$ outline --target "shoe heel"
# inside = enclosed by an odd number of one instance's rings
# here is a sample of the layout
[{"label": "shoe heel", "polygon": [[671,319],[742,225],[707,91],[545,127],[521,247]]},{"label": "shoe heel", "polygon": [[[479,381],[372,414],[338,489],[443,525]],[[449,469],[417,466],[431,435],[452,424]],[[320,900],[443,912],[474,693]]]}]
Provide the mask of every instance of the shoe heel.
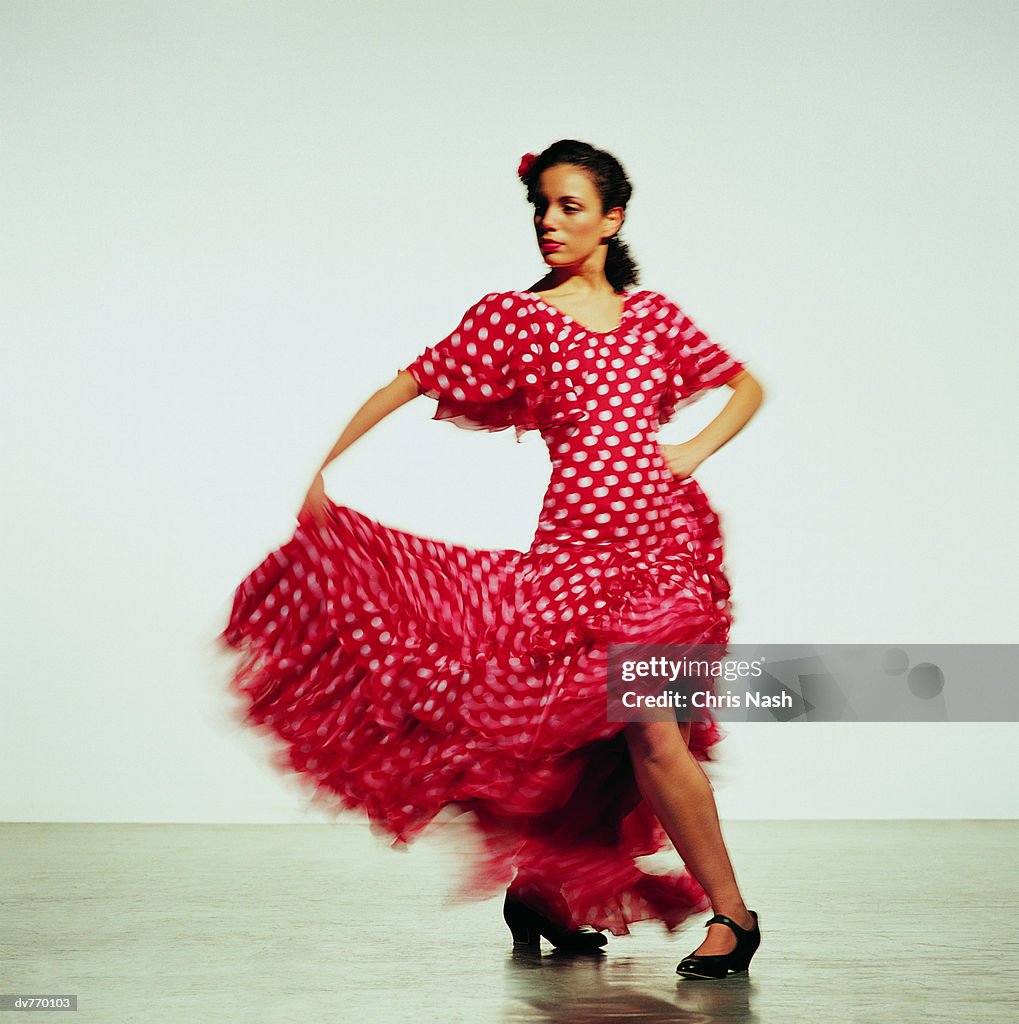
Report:
[{"label": "shoe heel", "polygon": [[751,962],[761,943],[761,936],[758,916],[755,911],[750,911],[755,921],[753,928],[745,931],[738,942],[729,969],[737,974],[748,970]]},{"label": "shoe heel", "polygon": [[520,901],[512,898],[507,894],[503,909],[503,917],[512,934],[514,946],[527,947],[540,947],[539,915]]}]

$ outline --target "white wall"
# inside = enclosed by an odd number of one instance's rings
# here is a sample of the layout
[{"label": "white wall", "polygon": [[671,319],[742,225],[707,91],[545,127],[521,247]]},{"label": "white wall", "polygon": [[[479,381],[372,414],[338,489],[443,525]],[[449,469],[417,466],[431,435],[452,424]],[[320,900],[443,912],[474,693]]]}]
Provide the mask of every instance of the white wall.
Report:
[{"label": "white wall", "polygon": [[[29,821],[307,821],[302,799],[267,767],[258,740],[232,727],[213,644],[237,582],[289,534],[312,472],[358,405],[489,290],[528,287],[543,273],[516,168],[520,155],[567,136],[615,151],[636,183],[625,234],[643,270],[642,285],[668,293],[763,381],[769,396],[756,420],[697,473],[723,518],[736,606],[735,642],[984,643],[1014,640],[1014,516],[1016,207],[1014,201],[1017,10],[1009,4],[674,3],[356,4],[318,3],[8,3],[2,17],[3,349],[4,610],[2,818]],[[730,726],[716,780],[724,817],[1014,817],[1019,796],[997,781],[1015,743],[1015,724]],[[429,421],[435,405],[422,398],[395,413],[336,463],[327,476],[332,496],[399,527],[477,545],[526,548],[549,472],[540,437],[473,434]],[[689,437],[725,403],[724,388],[668,426],[663,442]]]}]

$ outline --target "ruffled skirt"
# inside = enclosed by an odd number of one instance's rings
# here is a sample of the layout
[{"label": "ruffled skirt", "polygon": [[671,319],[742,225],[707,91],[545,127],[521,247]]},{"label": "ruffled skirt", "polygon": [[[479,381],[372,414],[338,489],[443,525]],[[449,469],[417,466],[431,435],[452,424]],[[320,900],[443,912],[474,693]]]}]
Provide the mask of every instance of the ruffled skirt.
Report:
[{"label": "ruffled skirt", "polygon": [[[388,528],[347,506],[326,502],[324,523],[301,519],[291,540],[265,558],[236,589],[229,623],[218,638],[233,656],[231,682],[240,720],[273,738],[275,767],[298,775],[332,811],[357,810],[396,841],[405,843],[452,812],[468,812],[482,842],[461,894],[483,899],[512,883],[566,926],[588,925],[623,935],[634,921],[659,919],[669,930],[710,903],[688,870],[652,875],[635,862],[669,845],[663,829],[637,788],[623,732],[627,723],[606,721],[606,650],[608,642],[726,643],[732,617],[716,519],[693,480],[687,480],[688,497],[696,503],[693,540],[641,552],[618,547],[584,550],[535,544],[530,551],[475,549]],[[585,615],[565,619],[553,592],[564,577],[583,581]],[[693,723],[689,749],[705,762],[722,734],[711,718]]]}]

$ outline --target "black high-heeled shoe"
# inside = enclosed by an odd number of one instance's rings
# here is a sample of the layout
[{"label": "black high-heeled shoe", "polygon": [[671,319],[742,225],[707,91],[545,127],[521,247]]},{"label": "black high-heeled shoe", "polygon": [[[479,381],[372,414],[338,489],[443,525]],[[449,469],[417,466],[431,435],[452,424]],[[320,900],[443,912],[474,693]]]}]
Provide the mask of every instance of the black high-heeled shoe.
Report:
[{"label": "black high-heeled shoe", "polygon": [[504,903],[503,916],[513,936],[514,946],[536,948],[540,946],[540,937],[543,936],[558,949],[576,952],[593,952],[606,944],[608,938],[602,933],[590,928],[568,929],[550,920],[507,892]]},{"label": "black high-heeled shoe", "polygon": [[744,929],[726,915],[716,914],[707,921],[705,927],[715,923],[727,924],[735,933],[737,942],[733,950],[728,953],[715,955],[691,954],[683,959],[678,965],[676,971],[682,976],[707,979],[723,979],[730,974],[746,972],[753,956],[762,941],[757,911],[748,911],[754,917],[754,928]]}]

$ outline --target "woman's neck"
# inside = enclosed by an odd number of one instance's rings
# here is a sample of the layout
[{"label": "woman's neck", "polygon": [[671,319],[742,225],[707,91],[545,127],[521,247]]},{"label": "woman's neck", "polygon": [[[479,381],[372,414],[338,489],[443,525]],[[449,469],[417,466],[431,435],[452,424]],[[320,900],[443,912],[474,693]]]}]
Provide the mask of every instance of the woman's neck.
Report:
[{"label": "woman's neck", "polygon": [[556,268],[550,271],[532,290],[555,291],[560,294],[583,296],[594,296],[600,294],[616,294],[608,280],[602,267],[588,269]]}]

